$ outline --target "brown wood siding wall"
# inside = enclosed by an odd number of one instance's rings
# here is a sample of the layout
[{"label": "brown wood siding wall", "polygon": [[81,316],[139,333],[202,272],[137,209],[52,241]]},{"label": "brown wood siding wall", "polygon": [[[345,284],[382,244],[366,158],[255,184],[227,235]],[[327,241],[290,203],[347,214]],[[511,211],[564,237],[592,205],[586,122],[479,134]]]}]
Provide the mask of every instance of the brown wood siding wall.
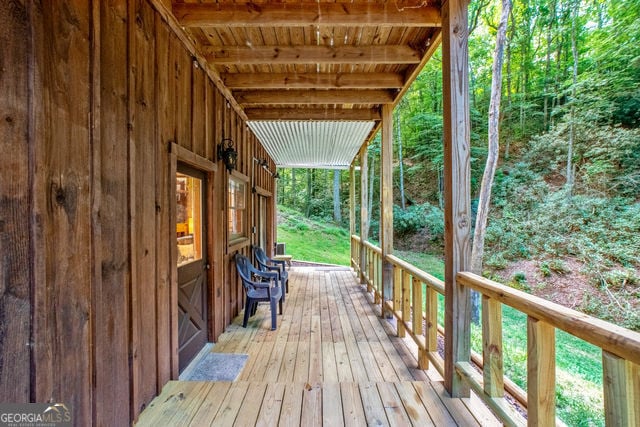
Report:
[{"label": "brown wood siding wall", "polygon": [[[8,2],[8,7],[0,8],[0,69],[8,71],[0,74],[0,143],[6,155],[0,156],[0,395],[0,402],[57,401],[71,404],[76,425],[129,425],[169,379],[177,377],[177,302],[174,219],[176,154],[169,149],[172,142],[216,163],[216,147],[223,137],[232,137],[239,154],[239,172],[249,177],[250,182],[273,194],[275,182],[267,172],[254,165],[253,158],[269,158],[238,112],[231,108],[206,71],[198,64],[152,0],[78,1],[60,2]],[[237,250],[249,255],[249,244],[229,251],[226,241],[226,199],[228,174],[220,161],[216,172],[208,172],[209,278],[209,338],[214,341],[242,307],[242,291],[231,259]],[[251,193],[248,206],[250,231],[257,219],[257,194]]]}]

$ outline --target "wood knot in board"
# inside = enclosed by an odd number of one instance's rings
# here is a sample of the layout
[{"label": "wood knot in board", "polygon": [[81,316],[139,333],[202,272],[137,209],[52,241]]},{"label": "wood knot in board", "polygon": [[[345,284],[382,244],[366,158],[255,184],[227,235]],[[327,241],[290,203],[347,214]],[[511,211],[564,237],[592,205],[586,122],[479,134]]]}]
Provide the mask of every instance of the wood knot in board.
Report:
[{"label": "wood knot in board", "polygon": [[5,119],[6,122],[10,124],[14,123],[13,122],[13,118],[10,116],[6,116]]},{"label": "wood knot in board", "polygon": [[458,227],[461,229],[465,229],[468,228],[469,224],[468,217],[467,219],[466,215],[460,219],[458,223]]},{"label": "wood knot in board", "polygon": [[63,205],[65,201],[65,193],[63,189],[58,187],[58,188],[55,189],[55,199],[58,205]]}]

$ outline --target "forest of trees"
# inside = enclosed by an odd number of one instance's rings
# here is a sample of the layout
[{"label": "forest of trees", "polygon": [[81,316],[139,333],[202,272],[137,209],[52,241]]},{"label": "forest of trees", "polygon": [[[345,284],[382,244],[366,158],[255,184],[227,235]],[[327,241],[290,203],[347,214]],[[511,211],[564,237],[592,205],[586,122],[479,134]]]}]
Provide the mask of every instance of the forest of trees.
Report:
[{"label": "forest of trees", "polygon": [[[492,188],[491,205],[486,231],[483,273],[500,281],[550,298],[559,293],[552,290],[565,276],[590,288],[571,306],[640,331],[640,0],[515,0],[509,15],[502,72],[501,106],[499,116],[499,159]],[[438,50],[395,111],[394,225],[397,249],[405,242],[423,252],[441,253],[443,233],[442,206],[442,87],[441,56]],[[497,0],[473,0],[470,6],[469,41],[473,208],[476,204],[488,151],[488,121],[492,80],[492,65],[501,5]],[[279,203],[299,210],[309,217],[330,218],[348,227],[348,171],[286,169],[280,171]],[[370,201],[379,199],[379,141],[369,145]],[[371,239],[376,241],[379,207],[372,203]]]}]

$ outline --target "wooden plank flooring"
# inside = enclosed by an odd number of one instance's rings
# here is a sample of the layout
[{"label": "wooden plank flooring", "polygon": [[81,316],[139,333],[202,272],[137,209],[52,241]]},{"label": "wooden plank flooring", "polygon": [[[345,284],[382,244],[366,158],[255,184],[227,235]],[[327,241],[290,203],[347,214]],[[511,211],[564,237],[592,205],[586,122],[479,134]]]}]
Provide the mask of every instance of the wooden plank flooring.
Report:
[{"label": "wooden plank flooring", "polygon": [[294,267],[290,272],[290,290],[276,331],[271,331],[268,305],[262,303],[246,328],[241,327],[242,315],[238,316],[212,348],[212,352],[243,353],[250,355],[236,382],[208,382],[170,381],[141,415],[137,425],[192,426],[212,425],[229,426],[352,426],[373,425],[406,426],[501,425],[477,399],[450,399],[436,373],[417,369],[416,357],[401,338],[396,337],[387,321],[379,318],[379,307],[373,306],[365,288],[359,286],[350,270]]}]

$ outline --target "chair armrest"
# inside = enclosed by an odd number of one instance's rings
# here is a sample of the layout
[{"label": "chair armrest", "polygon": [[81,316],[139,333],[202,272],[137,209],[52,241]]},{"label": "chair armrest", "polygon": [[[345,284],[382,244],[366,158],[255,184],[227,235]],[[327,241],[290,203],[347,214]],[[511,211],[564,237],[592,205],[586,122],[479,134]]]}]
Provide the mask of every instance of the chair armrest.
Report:
[{"label": "chair armrest", "polygon": [[276,272],[278,275],[279,276],[281,271],[279,266],[273,266],[267,265],[266,267],[268,270]]},{"label": "chair armrest", "polygon": [[286,265],[286,264],[284,260],[277,260],[269,258],[269,261],[274,264],[280,267],[281,266],[284,270]]},{"label": "chair armrest", "polygon": [[254,268],[251,268],[251,273],[255,276],[260,278],[277,280],[279,279],[279,273],[277,272],[261,271]]}]

